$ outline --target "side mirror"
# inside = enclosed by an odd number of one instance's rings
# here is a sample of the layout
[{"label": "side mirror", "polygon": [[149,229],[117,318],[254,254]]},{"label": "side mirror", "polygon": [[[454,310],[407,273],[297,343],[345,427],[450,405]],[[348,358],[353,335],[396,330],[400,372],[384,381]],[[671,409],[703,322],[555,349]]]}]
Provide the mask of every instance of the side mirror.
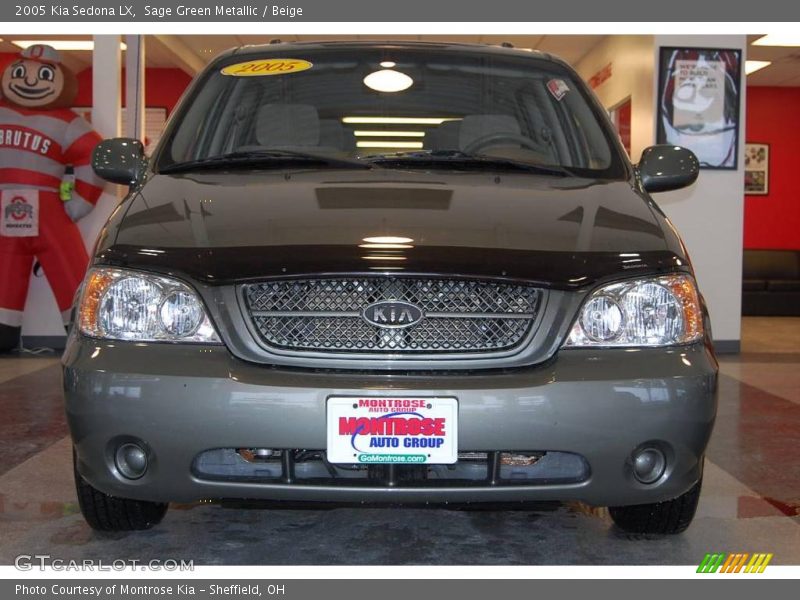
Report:
[{"label": "side mirror", "polygon": [[680,189],[695,183],[699,173],[699,161],[693,152],[682,147],[667,144],[650,146],[644,150],[638,165],[638,170],[642,185],[646,191],[653,193]]},{"label": "side mirror", "polygon": [[92,158],[92,168],[99,177],[113,183],[130,186],[136,184],[143,176],[146,170],[147,160],[144,153],[144,146],[139,140],[128,138],[115,138],[105,140],[99,143],[94,150]]}]

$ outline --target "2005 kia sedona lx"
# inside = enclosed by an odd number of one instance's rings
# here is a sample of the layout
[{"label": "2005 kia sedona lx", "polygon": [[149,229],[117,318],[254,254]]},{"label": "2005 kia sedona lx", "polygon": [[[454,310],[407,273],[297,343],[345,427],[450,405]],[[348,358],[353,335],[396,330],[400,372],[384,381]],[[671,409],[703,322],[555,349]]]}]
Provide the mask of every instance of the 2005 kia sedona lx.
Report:
[{"label": "2005 kia sedona lx", "polygon": [[544,53],[454,44],[279,43],[230,51],[214,60],[190,87],[150,158],[136,140],[114,138],[97,146],[93,167],[104,179],[131,187],[102,232],[77,303],[63,363],[66,404],[81,508],[90,526],[103,530],[144,529],[160,521],[170,501],[238,499],[414,503],[573,500],[607,507],[619,527],[635,532],[678,533],[691,523],[700,493],[704,454],[715,416],[717,367],[705,307],[680,238],[649,194],[691,185],[699,172],[694,154],[676,146],[651,146],[632,167],[602,107],[570,66]]}]

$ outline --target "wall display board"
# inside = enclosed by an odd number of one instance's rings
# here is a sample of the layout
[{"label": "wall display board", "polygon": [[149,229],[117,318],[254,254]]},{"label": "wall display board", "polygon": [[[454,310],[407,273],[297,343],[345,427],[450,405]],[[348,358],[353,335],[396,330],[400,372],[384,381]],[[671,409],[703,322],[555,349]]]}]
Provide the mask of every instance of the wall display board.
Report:
[{"label": "wall display board", "polygon": [[749,195],[769,195],[769,152],[770,148],[768,144],[760,143],[746,143],[745,148],[745,193]]}]

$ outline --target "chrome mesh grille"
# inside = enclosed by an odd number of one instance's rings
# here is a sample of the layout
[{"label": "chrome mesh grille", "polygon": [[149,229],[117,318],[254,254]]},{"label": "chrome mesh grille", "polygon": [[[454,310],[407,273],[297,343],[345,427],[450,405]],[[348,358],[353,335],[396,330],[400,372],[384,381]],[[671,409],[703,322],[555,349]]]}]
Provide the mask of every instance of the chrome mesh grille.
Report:
[{"label": "chrome mesh grille", "polygon": [[[541,291],[533,286],[490,281],[401,277],[361,277],[287,280],[280,280],[242,285],[244,306],[261,341],[271,347],[298,351],[335,352],[434,354],[474,352],[496,352],[516,347],[530,330],[541,301]],[[411,303],[420,308],[424,316],[418,323],[404,328],[383,328],[363,320],[362,312],[368,305],[382,301],[399,301]]]}]

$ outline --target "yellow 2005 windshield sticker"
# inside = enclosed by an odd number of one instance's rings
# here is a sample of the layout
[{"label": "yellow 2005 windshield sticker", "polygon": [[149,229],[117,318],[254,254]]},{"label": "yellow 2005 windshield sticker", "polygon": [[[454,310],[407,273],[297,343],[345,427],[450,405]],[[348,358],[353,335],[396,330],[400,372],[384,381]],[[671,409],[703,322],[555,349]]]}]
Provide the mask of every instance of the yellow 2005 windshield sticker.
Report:
[{"label": "yellow 2005 windshield sticker", "polygon": [[309,69],[313,66],[311,62],[302,59],[284,58],[272,58],[270,59],[261,59],[238,63],[224,67],[221,71],[222,74],[232,76],[262,76],[283,75],[303,71]]}]

